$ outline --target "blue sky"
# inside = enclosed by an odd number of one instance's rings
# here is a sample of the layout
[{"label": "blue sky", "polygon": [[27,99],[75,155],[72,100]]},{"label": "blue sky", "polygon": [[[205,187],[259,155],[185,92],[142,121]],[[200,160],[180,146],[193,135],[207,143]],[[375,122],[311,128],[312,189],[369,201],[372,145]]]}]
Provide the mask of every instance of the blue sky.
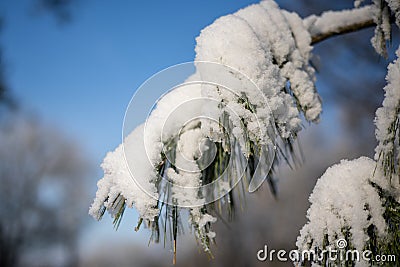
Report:
[{"label": "blue sky", "polygon": [[175,64],[194,60],[195,38],[203,28],[222,15],[227,14],[256,1],[230,1],[226,0],[208,1],[121,1],[117,4],[111,1],[79,1],[72,9],[72,22],[61,26],[50,13],[33,15],[32,1],[25,0],[19,1],[6,0],[1,2],[0,7],[5,23],[1,38],[5,61],[7,82],[13,93],[21,103],[49,121],[55,123],[82,141],[99,161],[105,152],[113,148],[120,142],[122,121],[125,109],[136,88],[154,73]]}]

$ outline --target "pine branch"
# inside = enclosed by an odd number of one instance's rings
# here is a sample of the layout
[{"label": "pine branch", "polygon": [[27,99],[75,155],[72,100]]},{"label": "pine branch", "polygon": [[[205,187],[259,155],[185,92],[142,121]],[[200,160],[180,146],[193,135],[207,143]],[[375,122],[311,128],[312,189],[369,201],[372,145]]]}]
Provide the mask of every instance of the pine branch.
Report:
[{"label": "pine branch", "polygon": [[375,24],[373,20],[373,6],[366,6],[361,8],[355,8],[350,10],[332,11],[328,11],[323,13],[319,16],[312,15],[304,19],[304,21],[311,35],[312,40],[311,44],[315,44],[320,42],[331,37],[357,31],[366,28],[374,26]]}]

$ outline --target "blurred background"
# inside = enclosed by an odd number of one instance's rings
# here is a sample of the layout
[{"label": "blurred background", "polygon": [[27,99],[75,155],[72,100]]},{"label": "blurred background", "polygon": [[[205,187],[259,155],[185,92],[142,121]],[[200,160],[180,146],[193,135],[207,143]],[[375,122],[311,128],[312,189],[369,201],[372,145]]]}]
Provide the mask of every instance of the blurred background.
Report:
[{"label": "blurred background", "polygon": [[[110,215],[98,222],[88,216],[87,212],[96,191],[96,182],[103,176],[99,165],[107,152],[114,149],[121,141],[121,129],[125,109],[134,92],[147,78],[166,67],[194,59],[195,38],[203,28],[220,16],[228,14],[257,1],[245,0],[145,1],[35,0],[1,0],[0,8],[0,266],[120,266],[170,266],[173,262],[171,248],[156,244],[148,244],[150,233],[145,229],[134,232],[138,217],[134,210],[127,212],[118,231],[114,231]],[[178,245],[178,266],[293,266],[288,262],[257,262],[256,252],[266,245],[271,249],[294,249],[299,230],[306,221],[308,198],[317,179],[328,167],[344,158],[352,159],[363,155],[372,157],[375,144],[373,120],[375,109],[381,105],[386,67],[399,43],[398,33],[394,32],[389,59],[380,58],[371,48],[369,40],[373,34],[373,28],[329,39],[315,46],[313,63],[318,67],[317,87],[323,99],[324,109],[321,122],[317,125],[306,124],[298,139],[305,159],[302,165],[292,170],[284,166],[278,171],[278,198],[273,198],[266,184],[255,194],[248,195],[245,207],[237,213],[236,220],[228,226],[220,222],[216,224],[217,244],[214,248],[215,259],[210,261],[189,233],[180,237]],[[299,13],[303,17],[331,9],[352,8],[353,0],[328,1],[309,0],[297,1],[281,0],[276,2],[283,8]]]}]

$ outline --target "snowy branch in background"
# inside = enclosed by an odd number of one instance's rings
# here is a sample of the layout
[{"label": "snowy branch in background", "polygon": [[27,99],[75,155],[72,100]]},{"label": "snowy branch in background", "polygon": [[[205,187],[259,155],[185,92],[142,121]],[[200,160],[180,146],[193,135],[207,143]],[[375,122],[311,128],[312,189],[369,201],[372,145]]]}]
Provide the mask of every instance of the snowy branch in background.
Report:
[{"label": "snowy branch in background", "polygon": [[373,15],[375,7],[371,5],[372,6],[367,6],[350,10],[332,11],[328,11],[321,14],[320,16],[312,15],[304,19],[304,22],[310,33],[312,38],[312,44],[315,44],[324,40],[331,37],[343,34],[360,30],[367,27],[371,27],[375,25],[375,23],[373,19]]},{"label": "snowy branch in background", "polygon": [[391,25],[394,21],[399,28],[400,24],[400,2],[396,0],[388,0],[384,1],[378,0],[373,0],[371,5],[359,7],[364,1],[355,1],[356,8],[351,10],[331,11],[324,12],[320,16],[312,15],[304,19],[304,23],[311,35],[312,39],[312,44],[318,43],[328,38],[335,36],[357,31],[369,27],[375,26],[375,33],[371,40],[371,42],[377,53],[386,58],[387,56],[387,42],[391,42]]}]

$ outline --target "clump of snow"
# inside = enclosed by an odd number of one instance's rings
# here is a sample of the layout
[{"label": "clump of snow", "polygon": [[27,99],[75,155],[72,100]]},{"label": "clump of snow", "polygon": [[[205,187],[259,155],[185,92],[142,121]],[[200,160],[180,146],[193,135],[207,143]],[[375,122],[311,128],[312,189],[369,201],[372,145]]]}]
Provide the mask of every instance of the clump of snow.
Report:
[{"label": "clump of snow", "polygon": [[[378,54],[382,56],[387,57],[386,45],[386,41],[390,41],[390,26],[389,19],[390,21],[388,9],[384,1],[378,0],[373,0],[375,7],[373,11],[373,18],[376,25],[374,35],[371,40],[372,45]],[[388,31],[389,28],[389,33]]]},{"label": "clump of snow", "polygon": [[382,56],[387,57],[386,43],[391,41],[391,17],[393,14],[397,26],[400,27],[400,2],[396,0],[373,0],[374,7],[373,12],[373,18],[376,25],[375,29],[375,33],[371,40],[372,46],[375,48],[376,52]]},{"label": "clump of snow", "polygon": [[[384,188],[388,188],[387,181],[379,170],[374,172],[377,163],[371,159],[362,157],[353,161],[343,160],[338,164],[328,168],[318,181],[312,193],[309,198],[311,205],[307,213],[308,222],[301,230],[296,244],[299,250],[313,249],[317,247],[324,249],[329,246],[335,247],[335,241],[341,238],[348,238],[352,245],[359,251],[363,251],[365,244],[369,239],[367,232],[367,228],[372,224],[376,227],[378,235],[384,235],[386,231],[386,225],[383,216],[384,209],[380,198],[376,189],[371,185],[370,181],[377,183]],[[347,229],[350,233],[350,237],[345,237],[344,233]],[[325,236],[328,237],[328,245],[324,244]]]},{"label": "clump of snow", "polygon": [[112,208],[119,195],[123,196],[128,207],[134,206],[138,212],[140,217],[150,221],[154,221],[154,217],[158,215],[159,211],[157,205],[157,192],[154,183],[148,182],[149,174],[154,177],[156,174],[153,168],[149,163],[147,157],[143,157],[145,154],[143,142],[143,125],[140,125],[126,140],[126,144],[134,146],[135,150],[138,155],[135,159],[135,162],[140,168],[135,169],[135,181],[132,177],[131,171],[128,167],[124,154],[122,144],[117,147],[116,150],[107,154],[101,166],[104,171],[104,177],[98,183],[98,188],[95,199],[89,211],[90,216],[100,220],[104,207],[114,215],[117,211]]},{"label": "clump of snow", "polygon": [[179,170],[175,170],[171,167],[167,169],[167,176],[172,184],[170,197],[179,205],[186,207],[195,205],[200,206],[204,200],[198,197],[198,192],[202,182],[201,179],[201,170],[196,161],[199,156],[199,145],[203,136],[201,131],[198,127],[194,129],[190,129],[182,133],[177,143],[178,148],[176,153],[175,166],[178,166]]},{"label": "clump of snow", "polygon": [[[196,61],[210,61],[227,65],[241,72],[252,80],[267,98],[267,102],[273,114],[280,133],[286,138],[299,130],[300,122],[298,113],[294,104],[296,101],[304,113],[307,120],[317,121],[322,109],[320,99],[314,88],[314,71],[309,64],[311,45],[311,38],[302,21],[296,14],[283,11],[279,9],[275,2],[268,0],[245,8],[233,14],[219,18],[214,23],[202,30],[201,35],[197,37],[196,56]],[[263,98],[257,90],[250,90],[245,86],[236,87],[236,93],[240,96],[243,92],[251,104],[258,108],[264,108],[267,103],[259,103]],[[295,99],[285,90],[290,89],[295,95]],[[256,112],[260,121],[265,121],[261,115]],[[238,99],[227,99],[232,102]],[[226,100],[222,94],[221,99]],[[291,88],[286,88],[287,84]]]},{"label": "clump of snow", "polygon": [[[195,230],[195,234],[197,239],[203,241],[210,239],[215,238],[216,235],[215,232],[211,231],[207,228],[209,224],[214,223],[218,220],[214,217],[209,214],[201,212],[201,208],[192,208],[190,211],[189,223],[193,226]],[[210,251],[209,242],[201,242],[201,244],[206,252]]]}]

